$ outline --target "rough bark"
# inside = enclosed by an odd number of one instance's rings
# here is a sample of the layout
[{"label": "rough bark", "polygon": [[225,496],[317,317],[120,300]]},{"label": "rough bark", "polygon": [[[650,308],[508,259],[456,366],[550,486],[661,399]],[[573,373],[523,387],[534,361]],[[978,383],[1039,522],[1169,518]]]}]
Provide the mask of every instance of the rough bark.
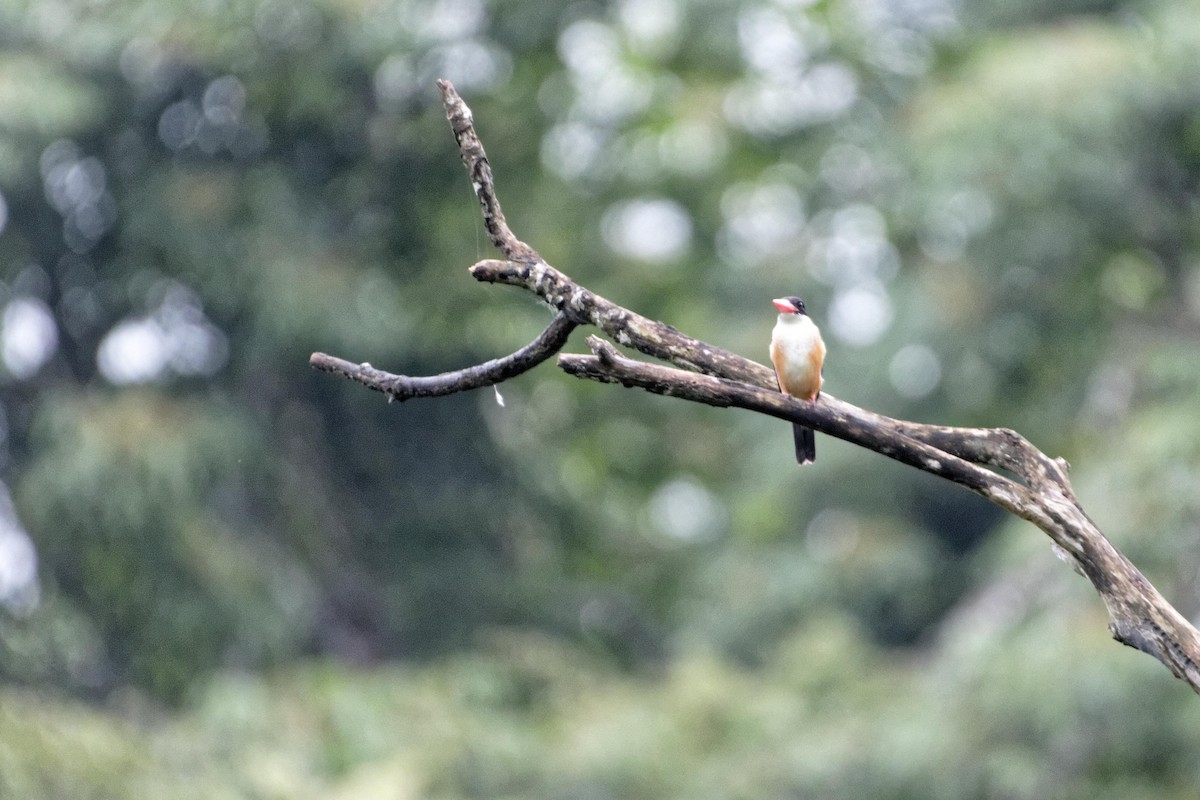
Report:
[{"label": "rough bark", "polygon": [[671,326],[636,314],[582,287],[550,265],[509,230],[496,193],[491,168],[474,127],[471,112],[448,81],[438,81],[447,115],[481,208],[488,236],[505,260],[482,260],[470,269],[477,281],[512,285],[532,292],[558,313],[553,322],[532,344],[508,357],[430,378],[399,376],[316,352],[309,361],[314,367],[353,379],[394,399],[441,395],[491,385],[527,370],[561,350],[574,326],[592,325],[619,344],[675,366],[631,360],[598,336],[588,337],[591,355],[561,354],[557,364],[571,375],[720,407],[736,407],[800,423],[973,490],[1011,514],[1031,522],[1049,536],[1060,555],[1089,580],[1107,607],[1113,638],[1156,658],[1200,694],[1200,634],[1103,535],[1084,511],[1071,488],[1066,461],[1047,456],[1013,430],[956,428],[895,420],[857,407],[826,393],[811,403],[779,393],[770,368],[686,335]]}]

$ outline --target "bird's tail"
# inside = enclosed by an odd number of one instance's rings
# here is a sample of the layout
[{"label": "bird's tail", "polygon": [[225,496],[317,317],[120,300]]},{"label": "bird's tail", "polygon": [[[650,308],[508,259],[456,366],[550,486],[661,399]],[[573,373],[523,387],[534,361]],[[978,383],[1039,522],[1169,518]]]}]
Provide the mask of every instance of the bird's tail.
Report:
[{"label": "bird's tail", "polygon": [[807,463],[811,463],[815,461],[815,435],[813,429],[797,424],[793,424],[793,428],[796,457],[798,463],[802,465]]}]

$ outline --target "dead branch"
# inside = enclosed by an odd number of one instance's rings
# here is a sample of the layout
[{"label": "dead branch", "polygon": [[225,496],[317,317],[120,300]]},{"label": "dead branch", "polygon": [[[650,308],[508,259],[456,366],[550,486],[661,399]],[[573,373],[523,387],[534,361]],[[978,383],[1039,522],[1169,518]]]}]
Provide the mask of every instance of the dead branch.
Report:
[{"label": "dead branch", "polygon": [[387,395],[390,400],[404,401],[411,398],[442,396],[496,384],[529,370],[561,350],[577,324],[560,312],[534,341],[510,355],[459,370],[428,377],[412,377],[393,374],[376,369],[366,362],[357,364],[319,352],[310,355],[310,365],[319,370],[341,375]]},{"label": "dead branch", "polygon": [[506,260],[482,260],[470,269],[476,280],[520,287],[537,295],[559,315],[535,342],[512,356],[432,378],[399,376],[318,353],[309,360],[315,367],[345,376],[397,399],[441,395],[496,383],[531,368],[560,350],[576,325],[591,324],[620,344],[676,366],[643,362],[625,356],[598,336],[587,339],[592,355],[560,354],[557,364],[571,375],[720,407],[737,407],[799,423],[963,486],[1041,529],[1053,542],[1057,552],[1091,582],[1107,608],[1113,638],[1156,658],[1200,694],[1200,634],[1101,533],[1082,509],[1069,483],[1066,461],[1047,456],[1013,430],[955,428],[896,420],[857,407],[825,393],[812,404],[778,392],[770,368],[686,335],[666,324],[643,317],[584,288],[550,265],[509,230],[496,193],[491,168],[474,127],[471,112],[448,81],[438,81],[445,109],[481,208],[489,238]]}]

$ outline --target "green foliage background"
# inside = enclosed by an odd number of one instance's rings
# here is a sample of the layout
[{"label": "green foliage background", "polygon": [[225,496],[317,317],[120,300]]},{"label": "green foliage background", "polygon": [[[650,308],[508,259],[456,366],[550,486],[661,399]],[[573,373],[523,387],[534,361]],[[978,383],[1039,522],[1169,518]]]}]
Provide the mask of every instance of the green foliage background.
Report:
[{"label": "green foliage background", "polygon": [[[1192,798],[1200,777],[1200,702],[1153,660],[1111,644],[1101,603],[1030,526],[1005,519],[977,498],[826,438],[816,468],[796,469],[780,423],[571,380],[548,364],[491,392],[399,405],[306,367],[315,349],[407,374],[429,374],[498,356],[529,341],[549,315],[522,293],[473,283],[464,268],[491,254],[432,83],[449,76],[474,110],[512,227],[552,263],[613,300],[761,361],[774,317],[768,298],[799,292],[827,333],[827,390],[870,409],[924,421],[1013,427],[1073,463],[1076,488],[1093,518],[1187,616],[1200,611],[1200,12],[1190,0],[1091,2],[648,0],[558,6],[526,0],[174,2],[0,2],[0,277],[3,432],[0,561],[0,796],[27,798],[763,798]],[[37,554],[33,581],[19,557],[28,542]]]}]

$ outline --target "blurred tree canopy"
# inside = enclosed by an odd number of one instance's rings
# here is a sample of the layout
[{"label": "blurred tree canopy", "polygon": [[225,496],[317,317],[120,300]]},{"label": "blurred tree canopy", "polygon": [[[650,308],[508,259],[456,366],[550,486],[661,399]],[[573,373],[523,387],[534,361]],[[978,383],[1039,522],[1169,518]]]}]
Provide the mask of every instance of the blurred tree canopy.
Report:
[{"label": "blurred tree canopy", "polygon": [[1194,797],[1196,702],[1155,663],[1107,641],[1102,608],[1030,527],[1002,519],[980,499],[826,438],[816,468],[795,469],[784,424],[573,381],[547,365],[492,392],[398,405],[306,367],[314,349],[409,374],[437,373],[512,351],[545,325],[547,313],[520,293],[474,284],[464,269],[490,252],[432,81],[450,77],[474,111],[512,228],[561,270],[617,302],[762,362],[779,294],[803,294],[828,339],[827,390],[867,408],[923,421],[1012,427],[1075,464],[1076,487],[1093,517],[1187,616],[1200,613],[1200,358],[1200,12],[1190,0],[1011,2],[968,0],[630,0],[553,6],[524,0],[101,2],[1,0],[0,34],[0,796],[41,797]]}]

